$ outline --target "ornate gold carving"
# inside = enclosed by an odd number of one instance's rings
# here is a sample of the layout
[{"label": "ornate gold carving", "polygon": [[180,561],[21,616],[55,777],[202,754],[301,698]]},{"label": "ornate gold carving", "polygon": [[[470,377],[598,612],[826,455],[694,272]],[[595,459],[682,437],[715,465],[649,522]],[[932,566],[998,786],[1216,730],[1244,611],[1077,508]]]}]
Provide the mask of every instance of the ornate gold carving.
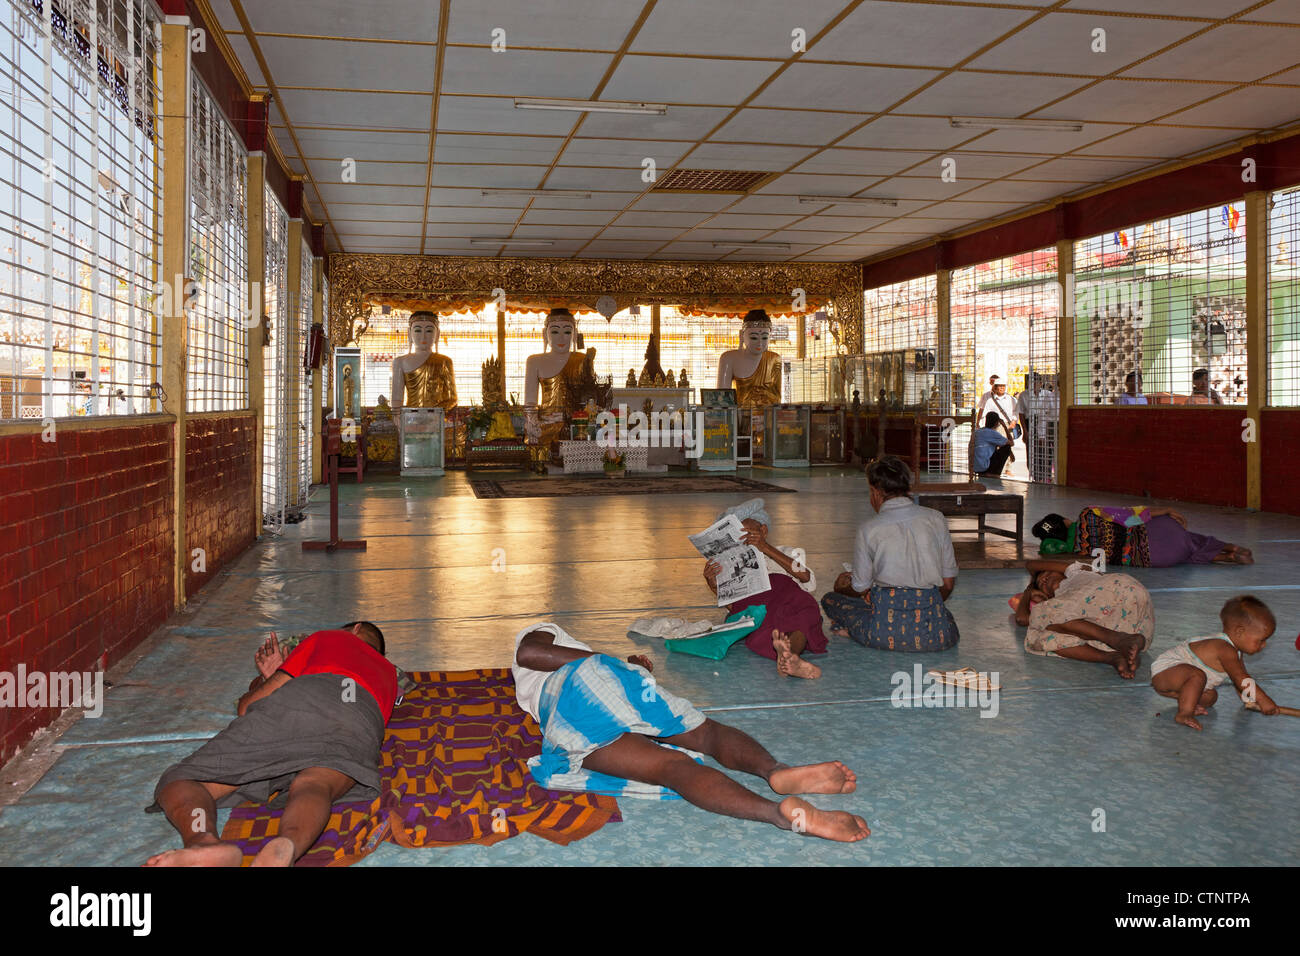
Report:
[{"label": "ornate gold carving", "polygon": [[809,303],[826,302],[834,337],[850,355],[862,351],[864,308],[861,266],[857,263],[770,263],[456,257],[333,253],[330,257],[330,338],[335,345],[345,345],[354,340],[358,324],[368,321],[370,298],[377,296],[426,296],[430,298],[474,299],[486,304],[497,287],[505,291],[508,309],[553,300],[582,304],[593,310],[601,296],[612,296],[620,310],[632,305],[674,304],[692,310],[726,303],[742,310],[746,299],[763,300],[790,295],[802,288]]}]

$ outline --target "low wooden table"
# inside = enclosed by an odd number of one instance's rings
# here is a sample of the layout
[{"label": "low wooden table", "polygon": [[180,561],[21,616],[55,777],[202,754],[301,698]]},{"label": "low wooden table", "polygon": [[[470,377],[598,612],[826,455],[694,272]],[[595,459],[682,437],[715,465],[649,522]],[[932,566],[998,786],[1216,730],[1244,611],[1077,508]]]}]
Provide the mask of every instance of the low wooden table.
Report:
[{"label": "low wooden table", "polygon": [[[993,534],[1013,539],[1018,543],[1023,543],[1023,499],[1020,495],[973,492],[969,493],[928,493],[918,488],[913,493],[912,497],[920,506],[932,508],[949,517],[975,517],[979,520],[975,529],[952,529],[957,531],[978,533],[982,540],[986,534]],[[986,516],[991,514],[1014,514],[1016,521],[1014,532],[986,524]]]}]

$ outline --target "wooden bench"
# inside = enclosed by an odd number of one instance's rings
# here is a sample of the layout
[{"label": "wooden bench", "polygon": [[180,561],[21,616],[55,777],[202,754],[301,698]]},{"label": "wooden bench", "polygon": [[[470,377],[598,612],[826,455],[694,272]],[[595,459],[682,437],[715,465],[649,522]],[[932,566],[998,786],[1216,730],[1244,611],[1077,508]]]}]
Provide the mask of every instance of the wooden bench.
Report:
[{"label": "wooden bench", "polygon": [[[979,520],[975,529],[953,529],[954,531],[975,532],[983,539],[986,534],[993,534],[1013,539],[1019,544],[1023,543],[1023,497],[1015,494],[991,494],[980,491],[964,492],[945,491],[937,493],[927,490],[925,484],[913,488],[912,498],[919,505],[936,510],[948,517],[975,517]],[[991,514],[1014,514],[1016,521],[1014,532],[986,524],[986,516]],[[983,487],[977,484],[966,486],[976,490]]]}]

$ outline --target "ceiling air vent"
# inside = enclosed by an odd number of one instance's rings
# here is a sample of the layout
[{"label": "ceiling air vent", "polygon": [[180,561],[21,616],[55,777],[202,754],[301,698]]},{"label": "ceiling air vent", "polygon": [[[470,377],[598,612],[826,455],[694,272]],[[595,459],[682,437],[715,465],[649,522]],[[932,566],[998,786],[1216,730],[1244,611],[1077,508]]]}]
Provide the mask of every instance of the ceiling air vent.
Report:
[{"label": "ceiling air vent", "polygon": [[673,192],[746,193],[763,184],[775,176],[774,172],[693,169],[677,169],[669,172],[657,182],[652,191]]}]

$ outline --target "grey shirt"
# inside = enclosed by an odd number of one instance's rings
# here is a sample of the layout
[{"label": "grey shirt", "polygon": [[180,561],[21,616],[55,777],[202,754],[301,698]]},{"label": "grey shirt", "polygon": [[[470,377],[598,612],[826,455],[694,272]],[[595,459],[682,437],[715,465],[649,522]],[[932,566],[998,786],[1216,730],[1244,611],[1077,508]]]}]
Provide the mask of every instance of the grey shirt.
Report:
[{"label": "grey shirt", "polygon": [[863,593],[873,585],[915,588],[941,587],[944,578],[957,578],[958,568],[945,516],[933,509],[918,506],[905,496],[885,500],[876,518],[869,519],[860,526],[856,542],[851,587]]}]

